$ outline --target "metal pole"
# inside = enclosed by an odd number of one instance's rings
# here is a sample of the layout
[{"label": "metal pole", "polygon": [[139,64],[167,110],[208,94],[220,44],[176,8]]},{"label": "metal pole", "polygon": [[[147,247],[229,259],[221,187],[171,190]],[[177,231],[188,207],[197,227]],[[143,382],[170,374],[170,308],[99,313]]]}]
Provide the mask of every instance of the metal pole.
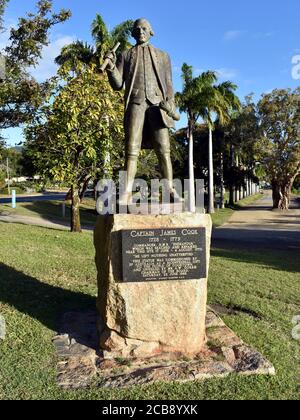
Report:
[{"label": "metal pole", "polygon": [[16,190],[12,190],[12,208],[15,209],[16,209]]}]

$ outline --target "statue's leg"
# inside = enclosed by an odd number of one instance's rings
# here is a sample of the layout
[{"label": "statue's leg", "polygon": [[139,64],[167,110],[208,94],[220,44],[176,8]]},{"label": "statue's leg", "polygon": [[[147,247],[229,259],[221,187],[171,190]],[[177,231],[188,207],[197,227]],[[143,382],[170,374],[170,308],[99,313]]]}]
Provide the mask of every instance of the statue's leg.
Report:
[{"label": "statue's leg", "polygon": [[148,113],[149,119],[150,124],[152,129],[152,133],[153,143],[156,154],[158,158],[161,174],[163,179],[167,180],[167,184],[170,192],[171,199],[174,201],[182,201],[182,199],[177,193],[173,185],[173,170],[171,158],[171,151],[170,142],[169,129],[164,127],[161,116],[160,111],[158,107],[152,107],[151,111]]},{"label": "statue's leg", "polygon": [[170,153],[170,144],[169,131],[163,124],[161,114],[158,106],[151,106],[147,112],[147,120],[151,129],[151,133],[153,144],[156,154],[158,158],[162,178],[168,180],[171,189],[173,185],[173,171]]},{"label": "statue's leg", "polygon": [[135,104],[130,104],[125,116],[125,131],[126,153],[126,160],[125,169],[127,173],[127,177],[126,181],[125,190],[121,196],[120,195],[119,202],[122,204],[127,205],[131,198],[133,185],[137,171],[137,167],[138,157],[141,149],[143,130],[145,119],[146,104],[139,105]]},{"label": "statue's leg", "polygon": [[173,189],[173,169],[171,159],[170,147],[169,130],[165,128],[154,132],[154,143],[153,141],[155,151],[159,162],[160,170],[163,179],[167,180],[170,191],[174,190]]}]

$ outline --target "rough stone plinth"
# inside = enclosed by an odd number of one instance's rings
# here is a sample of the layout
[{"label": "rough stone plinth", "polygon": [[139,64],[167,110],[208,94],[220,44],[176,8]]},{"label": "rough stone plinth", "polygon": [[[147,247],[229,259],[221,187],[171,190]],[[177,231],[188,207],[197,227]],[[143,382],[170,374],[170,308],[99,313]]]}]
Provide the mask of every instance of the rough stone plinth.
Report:
[{"label": "rough stone plinth", "polygon": [[275,375],[275,370],[272,364],[267,360],[259,352],[245,344],[233,331],[229,329],[214,311],[208,306],[206,320],[206,326],[207,342],[200,353],[193,357],[179,356],[175,354],[168,354],[147,358],[126,359],[122,358],[106,359],[103,354],[95,350],[96,311],[66,313],[63,317],[59,335],[53,338],[59,360],[58,367],[58,384],[61,388],[74,389],[90,387],[92,382],[96,386],[108,388],[123,388],[131,386],[155,383],[156,381],[173,382],[186,382],[227,376],[233,374],[246,376],[251,375]]},{"label": "rough stone plinth", "polygon": [[96,261],[98,272],[98,281],[99,295],[97,304],[100,317],[104,324],[99,323],[100,347],[104,351],[106,359],[119,357],[132,358],[141,358],[168,353],[183,355],[194,355],[200,352],[205,342],[205,324],[207,293],[207,278],[198,278],[193,280],[144,282],[140,283],[124,283],[122,276],[122,260],[121,231],[137,229],[184,228],[206,227],[207,261],[207,271],[209,263],[211,234],[211,216],[200,214],[183,213],[170,215],[125,215],[99,216],[95,232]]}]

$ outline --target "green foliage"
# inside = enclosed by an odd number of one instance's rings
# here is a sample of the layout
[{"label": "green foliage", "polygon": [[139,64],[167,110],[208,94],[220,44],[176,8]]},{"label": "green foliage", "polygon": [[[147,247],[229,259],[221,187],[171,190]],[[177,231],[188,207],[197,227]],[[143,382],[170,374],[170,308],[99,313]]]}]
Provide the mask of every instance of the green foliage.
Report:
[{"label": "green foliage", "polygon": [[0,31],[4,30],[3,29],[3,17],[5,10],[5,9],[7,5],[9,0],[1,0],[0,5]]},{"label": "green foliage", "polygon": [[93,62],[95,57],[95,51],[93,47],[81,41],[77,41],[62,48],[61,53],[55,60],[56,64],[60,65],[60,66],[68,64],[71,71],[76,71],[77,60],[85,64],[89,64]]},{"label": "green foliage", "polygon": [[6,177],[5,169],[0,165],[0,190],[1,190],[5,187],[6,183],[5,181]]},{"label": "green foliage", "polygon": [[300,191],[300,175],[298,175],[295,180],[294,185],[294,187],[295,189]]},{"label": "green foliage", "polygon": [[179,105],[180,112],[185,112],[188,116],[190,129],[194,129],[195,125],[200,117],[204,115],[203,110],[204,104],[211,92],[211,88],[213,84],[217,81],[217,76],[215,72],[208,71],[193,79],[193,68],[185,63],[182,67],[183,90],[181,93],[177,92],[175,96],[178,107]]},{"label": "green foliage", "polygon": [[[149,183],[151,179],[161,178],[160,170],[156,154],[154,150],[142,150],[139,157],[138,164],[138,170],[137,177],[139,178],[146,179]],[[173,173],[174,179],[184,179],[185,174],[184,170],[185,158],[185,147],[177,139],[176,133],[170,132],[171,155],[171,159],[173,164]]]},{"label": "green foliage", "polygon": [[233,111],[240,109],[240,102],[234,92],[237,88],[237,86],[228,81],[216,86],[217,78],[217,73],[212,71],[205,72],[194,78],[192,67],[184,64],[182,68],[183,91],[176,94],[176,100],[181,112],[187,112],[191,128],[194,128],[200,116],[212,129],[213,125],[212,114],[215,113],[222,125],[229,122]]},{"label": "green foliage", "polygon": [[273,189],[273,206],[277,209],[287,210],[289,208],[291,191],[296,178],[300,173],[300,87],[293,91],[291,89],[283,90],[276,89],[272,93],[263,96],[258,105],[258,111],[260,120],[261,132],[261,139],[258,144],[260,159]]},{"label": "green foliage", "polygon": [[129,41],[133,27],[134,22],[132,20],[128,20],[118,25],[110,32],[107,27],[101,15],[97,14],[92,24],[92,35],[94,39],[96,44],[97,54],[98,59],[103,60],[105,53],[113,48],[117,42],[120,42],[120,46],[119,51],[123,51],[129,48],[131,45]]},{"label": "green foliage", "polygon": [[69,72],[68,65],[62,67],[59,71],[60,78],[56,82],[54,87],[55,99],[51,99],[39,109],[34,122],[26,130],[27,143],[26,148],[33,157],[37,168],[42,176],[57,181],[67,183],[70,187],[75,185],[79,191],[83,188],[87,180],[105,176],[112,175],[113,169],[122,163],[118,152],[123,145],[123,103],[121,95],[111,89],[106,76],[99,75],[95,70],[95,66],[86,66],[77,61],[75,78]]},{"label": "green foliage", "polygon": [[29,13],[26,18],[20,18],[17,28],[12,28],[9,43],[3,51],[2,57],[5,61],[5,74],[3,79],[0,84],[0,130],[18,126],[29,121],[35,111],[36,108],[40,106],[49,92],[49,83],[37,83],[28,73],[28,68],[32,66],[36,66],[41,57],[42,49],[49,44],[49,31],[55,25],[64,21],[69,18],[70,12],[62,10],[58,13],[52,12],[52,1],[42,0],[37,2],[37,9],[35,14]]},{"label": "green foliage", "polygon": [[0,156],[0,163],[2,163],[4,167],[5,165],[6,167],[6,162],[8,158],[10,176],[13,177],[21,176],[22,174],[22,152],[20,149],[12,147],[13,148],[5,148]]},{"label": "green foliage", "polygon": [[96,48],[80,41],[71,44],[63,48],[60,55],[55,60],[61,67],[58,73],[60,79],[54,83],[52,93],[55,97],[54,104],[50,100],[40,107],[34,122],[27,130],[27,148],[35,159],[36,165],[43,177],[67,183],[71,187],[74,219],[80,231],[79,223],[78,197],[82,197],[89,181],[105,176],[114,177],[123,166],[124,157],[123,132],[123,102],[120,94],[112,91],[106,76],[99,75],[99,66],[105,52],[113,46],[118,40],[121,44],[121,50],[129,47],[128,41],[133,21],[127,21],[117,26],[113,31],[109,32],[101,16],[97,15],[92,25],[92,35],[96,43]]},{"label": "green foliage", "polygon": [[293,183],[296,178],[300,173],[300,87],[294,91],[290,90],[275,90],[270,94],[264,95],[258,105],[258,109],[263,136],[259,145],[260,158],[265,168],[271,182],[275,180],[282,183]]},{"label": "green foliage", "polygon": [[85,64],[93,65],[94,63],[99,69],[101,61],[103,61],[105,53],[113,48],[117,42],[120,42],[120,46],[118,52],[119,53],[127,49],[132,45],[129,42],[131,31],[133,27],[133,21],[129,20],[117,25],[110,33],[101,15],[97,14],[92,24],[91,30],[92,36],[95,42],[95,47],[81,41],[77,41],[66,46],[62,50],[59,56],[54,60],[59,66],[67,65],[70,71],[76,71],[76,62],[79,61]]},{"label": "green foliage", "polygon": [[52,13],[52,0],[39,0],[37,3],[37,9],[36,14],[28,13],[27,18],[20,18],[18,27],[11,30],[10,43],[6,48],[7,58],[18,66],[20,65],[28,67],[37,65],[38,61],[41,57],[43,47],[49,45],[48,33],[52,26],[65,21],[71,16],[71,12],[63,9],[58,13]]}]

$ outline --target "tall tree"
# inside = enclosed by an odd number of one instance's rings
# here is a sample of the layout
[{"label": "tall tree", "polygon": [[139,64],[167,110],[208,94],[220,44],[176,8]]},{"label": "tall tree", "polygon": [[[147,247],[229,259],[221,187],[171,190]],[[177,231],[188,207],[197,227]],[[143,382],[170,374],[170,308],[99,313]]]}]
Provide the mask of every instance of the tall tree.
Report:
[{"label": "tall tree", "polygon": [[[257,149],[257,142],[259,141],[260,135],[259,118],[258,118],[256,105],[253,101],[253,95],[247,95],[240,111],[241,112],[235,113],[228,127],[226,127],[226,139],[231,151],[231,171],[232,173],[230,185],[230,204],[234,205],[234,189],[238,189],[242,187],[249,193],[251,193],[250,185],[255,181],[257,181],[256,173],[258,160]],[[243,171],[244,178],[241,177]],[[236,165],[238,161],[240,165]],[[244,170],[241,169],[242,166]]]},{"label": "tall tree", "polygon": [[240,101],[234,92],[238,87],[229,81],[228,81],[218,85],[214,85],[207,87],[203,101],[201,112],[201,116],[208,126],[209,132],[209,193],[208,212],[211,214],[215,212],[214,201],[214,176],[213,153],[213,132],[215,125],[213,118],[214,114],[217,117],[218,121],[221,126],[228,124],[234,111],[239,110],[240,106]]},{"label": "tall tree", "polygon": [[3,29],[3,17],[5,10],[5,9],[7,5],[9,0],[1,0],[0,5],[0,33]]},{"label": "tall tree", "polygon": [[[55,99],[49,97],[48,102],[39,109],[34,122],[26,129],[27,147],[31,151],[40,174],[45,177],[69,184],[72,196],[72,209],[71,232],[81,232],[80,213],[80,202],[81,194],[89,181],[112,172],[113,167],[120,162],[120,156],[116,156],[116,151],[123,138],[122,128],[123,124],[123,102],[119,93],[113,92],[105,76],[96,73],[94,66],[87,66],[78,61],[76,67],[76,77],[70,73],[68,66],[62,66],[59,72],[60,77],[54,90]],[[110,156],[110,160],[107,160],[107,152]]]},{"label": "tall tree", "polygon": [[260,155],[260,159],[268,177],[272,185],[273,193],[273,205],[274,209],[278,209],[285,210],[289,209],[291,189],[296,178],[300,173],[300,87],[293,91],[291,89],[283,90],[276,89],[271,93],[263,96],[258,105],[258,109],[262,133],[261,142],[259,146]]},{"label": "tall tree", "polygon": [[185,63],[182,67],[182,72],[183,88],[182,92],[176,93],[176,101],[179,107],[180,111],[186,113],[188,118],[188,128],[189,150],[189,180],[190,184],[189,189],[189,210],[194,213],[196,209],[195,196],[195,187],[194,164],[194,133],[197,122],[201,115],[201,111],[203,107],[203,98],[207,96],[207,91],[216,80],[216,76],[214,72],[206,72],[197,77],[193,77],[193,68]]},{"label": "tall tree", "polygon": [[69,64],[71,71],[77,60],[78,60],[86,64],[95,64],[99,68],[106,52],[114,47],[117,42],[121,44],[119,48],[119,53],[127,49],[132,45],[129,42],[133,25],[133,20],[128,20],[118,25],[111,31],[109,31],[101,15],[97,14],[92,24],[91,31],[92,36],[95,42],[95,46],[90,45],[81,41],[76,41],[64,47],[59,55],[54,61],[59,65]]},{"label": "tall tree", "polygon": [[97,57],[101,60],[103,59],[104,55],[108,50],[113,48],[117,42],[121,43],[119,51],[123,51],[131,47],[131,45],[129,41],[134,24],[133,20],[127,20],[113,28],[111,31],[109,31],[101,15],[97,14],[92,24],[92,35],[95,41],[96,45],[97,53]]},{"label": "tall tree", "polygon": [[30,67],[37,65],[42,55],[43,48],[49,44],[49,32],[53,26],[65,21],[70,17],[70,12],[63,9],[58,13],[53,12],[52,7],[52,1],[48,0],[38,0],[36,13],[30,13],[24,18],[20,18],[17,28],[12,28],[8,45],[3,52],[2,57],[5,61],[5,73],[3,79],[0,83],[0,130],[17,126],[29,120],[32,116],[36,107],[42,103],[47,93],[49,87],[48,83],[39,84],[29,73]]},{"label": "tall tree", "polygon": [[94,47],[88,44],[81,41],[77,41],[75,42],[63,47],[59,56],[56,57],[55,62],[60,66],[67,64],[69,65],[71,71],[76,71],[77,63],[78,60],[85,64],[89,64],[93,62],[95,58],[95,51]]}]

